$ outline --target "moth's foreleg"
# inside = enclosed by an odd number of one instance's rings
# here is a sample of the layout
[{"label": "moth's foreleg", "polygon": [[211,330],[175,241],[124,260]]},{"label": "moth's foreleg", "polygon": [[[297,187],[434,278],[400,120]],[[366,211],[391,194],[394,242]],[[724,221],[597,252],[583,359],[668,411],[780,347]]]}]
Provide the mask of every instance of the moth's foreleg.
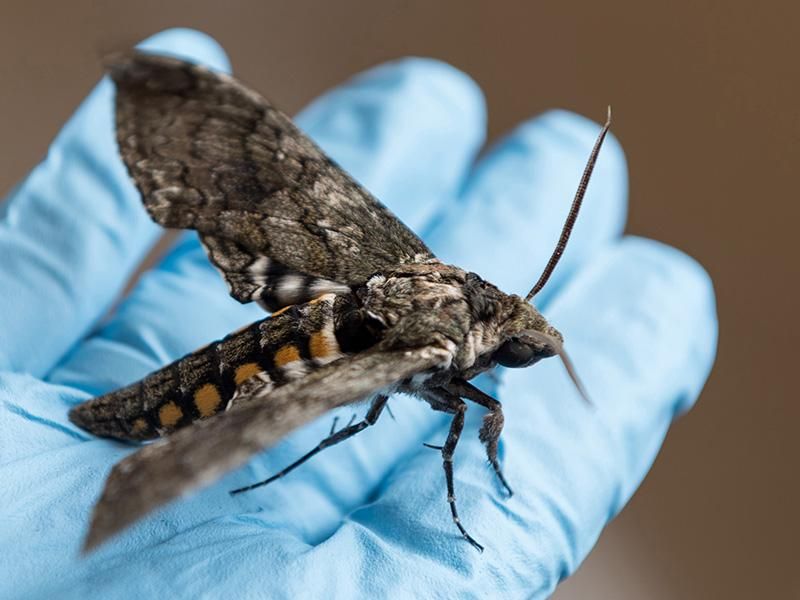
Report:
[{"label": "moth's foreleg", "polygon": [[461,522],[458,514],[454,489],[453,464],[453,455],[464,426],[465,415],[467,408],[466,403],[457,396],[444,389],[440,388],[435,391],[435,401],[428,400],[434,410],[452,413],[453,417],[447,438],[441,449],[447,489],[447,501],[450,507],[453,520],[463,537],[474,547],[482,553],[484,547],[468,534]]},{"label": "moth's foreleg", "polygon": [[377,422],[380,415],[387,404],[388,396],[378,394],[372,402],[364,419],[357,423],[351,424],[336,432],[332,429],[330,435],[323,440],[312,450],[279,472],[265,480],[230,492],[232,494],[236,494],[254,489],[268,484],[286,475],[324,449],[339,443],[351,437]]},{"label": "moth's foreleg", "polygon": [[463,397],[485,407],[488,411],[483,420],[483,424],[479,432],[479,439],[485,444],[487,457],[501,483],[510,497],[514,494],[505,478],[497,457],[499,440],[504,424],[504,418],[501,403],[466,381],[460,380],[453,380],[447,385],[447,389],[458,396]]}]

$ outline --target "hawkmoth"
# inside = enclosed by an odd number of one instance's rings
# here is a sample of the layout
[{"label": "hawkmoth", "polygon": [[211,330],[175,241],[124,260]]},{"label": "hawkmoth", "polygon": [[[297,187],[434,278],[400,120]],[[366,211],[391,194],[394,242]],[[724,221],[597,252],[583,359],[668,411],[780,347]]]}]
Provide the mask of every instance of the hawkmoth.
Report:
[{"label": "hawkmoth", "polygon": [[505,293],[476,274],[440,262],[414,233],[321,151],[287,116],[234,78],[173,58],[134,51],[111,58],[107,70],[116,87],[116,132],[120,153],[151,217],[164,227],[196,229],[211,262],[221,273],[236,301],[257,303],[273,314],[190,354],[128,386],[77,405],[69,412],[72,422],[96,435],[135,441],[163,438],[138,450],[113,467],[94,512],[83,550],[91,549],[158,506],[218,478],[300,426],[334,408],[369,398],[366,418],[334,432],[311,451],[268,480],[231,492],[238,493],[280,478],[319,451],[353,436],[378,420],[392,392],[407,392],[427,402],[434,410],[452,414],[449,433],[441,451],[450,513],[462,537],[482,551],[459,519],[454,490],[452,457],[464,424],[466,399],[487,409],[478,435],[499,481],[511,495],[496,454],[504,419],[500,403],[468,382],[473,377],[496,366],[524,368],[546,357],[559,356],[583,397],[587,397],[564,351],[562,336],[530,302],[544,286],[563,253],[610,122],[610,114],[592,150],[559,241],[539,280],[525,297]]}]

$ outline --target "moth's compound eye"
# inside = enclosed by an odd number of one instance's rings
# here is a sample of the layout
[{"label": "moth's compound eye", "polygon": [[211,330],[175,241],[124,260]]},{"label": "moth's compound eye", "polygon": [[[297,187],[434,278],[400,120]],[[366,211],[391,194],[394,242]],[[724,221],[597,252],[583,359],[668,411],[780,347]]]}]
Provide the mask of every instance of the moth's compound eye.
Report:
[{"label": "moth's compound eye", "polygon": [[535,348],[531,345],[527,344],[515,339],[509,339],[502,344],[494,354],[494,358],[500,365],[511,368],[516,368],[526,366],[531,363],[536,352]]}]

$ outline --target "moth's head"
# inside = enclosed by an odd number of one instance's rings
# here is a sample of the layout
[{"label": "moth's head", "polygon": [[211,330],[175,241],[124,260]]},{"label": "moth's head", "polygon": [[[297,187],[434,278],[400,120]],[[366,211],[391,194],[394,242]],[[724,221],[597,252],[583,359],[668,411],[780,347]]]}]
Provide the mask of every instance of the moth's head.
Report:
[{"label": "moth's head", "polygon": [[558,355],[563,345],[563,337],[560,332],[548,323],[535,307],[517,296],[513,296],[515,303],[512,315],[505,324],[503,331],[503,340],[498,348],[493,352],[493,360],[502,366],[512,368],[522,368],[530,366],[542,359]]},{"label": "moth's head", "polygon": [[506,322],[502,332],[502,340],[492,355],[492,361],[502,366],[512,368],[522,368],[530,366],[545,358],[558,356],[581,396],[587,403],[591,403],[587,393],[579,379],[569,357],[563,347],[563,337],[557,329],[548,323],[538,310],[526,300],[514,295],[515,304],[511,316]]}]

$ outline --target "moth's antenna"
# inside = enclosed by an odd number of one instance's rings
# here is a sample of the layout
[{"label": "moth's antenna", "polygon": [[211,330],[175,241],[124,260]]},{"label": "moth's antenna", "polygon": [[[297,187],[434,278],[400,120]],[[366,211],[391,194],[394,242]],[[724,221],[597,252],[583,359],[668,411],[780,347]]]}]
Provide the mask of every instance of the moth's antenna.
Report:
[{"label": "moth's antenna", "polygon": [[585,168],[567,218],[556,246],[540,278],[526,296],[525,300],[529,301],[544,287],[559,261],[564,251],[580,209],[590,179],[601,147],[611,124],[611,106],[609,105],[606,121],[595,143]]}]

